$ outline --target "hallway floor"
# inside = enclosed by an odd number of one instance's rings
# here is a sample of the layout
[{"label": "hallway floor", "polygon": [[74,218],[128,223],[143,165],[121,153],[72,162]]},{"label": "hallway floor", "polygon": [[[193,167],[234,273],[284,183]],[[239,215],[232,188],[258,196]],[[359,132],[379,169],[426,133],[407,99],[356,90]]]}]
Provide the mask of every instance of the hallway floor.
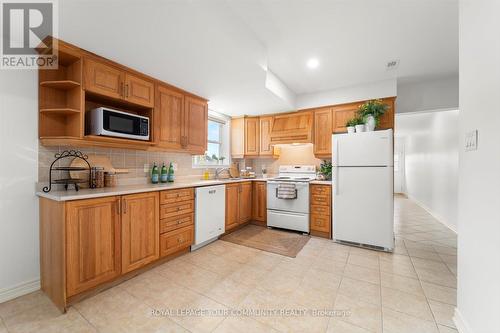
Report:
[{"label": "hallway floor", "polygon": [[[456,235],[411,201],[399,195],[395,199],[395,229],[397,244],[394,255],[340,245],[320,238],[311,238],[296,258],[290,258],[222,241],[217,242],[159,266],[122,284],[72,306],[65,315],[61,314],[42,292],[37,292],[0,304],[0,333],[11,332],[318,332],[450,333],[456,332],[452,319],[456,298]],[[339,311],[325,314],[314,311],[323,309]]]}]

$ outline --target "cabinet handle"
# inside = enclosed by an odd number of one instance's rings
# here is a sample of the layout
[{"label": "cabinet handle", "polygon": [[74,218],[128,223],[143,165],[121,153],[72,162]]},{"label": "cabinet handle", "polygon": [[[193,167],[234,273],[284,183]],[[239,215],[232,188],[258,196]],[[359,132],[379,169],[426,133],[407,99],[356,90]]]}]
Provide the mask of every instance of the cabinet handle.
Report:
[{"label": "cabinet handle", "polygon": [[125,97],[128,98],[129,96],[129,86],[127,83],[125,86]]},{"label": "cabinet handle", "polygon": [[127,212],[127,203],[125,199],[123,199],[123,213],[126,214]]},{"label": "cabinet handle", "polygon": [[182,223],[179,219],[177,222],[177,224],[181,224]]},{"label": "cabinet handle", "polygon": [[121,203],[120,199],[117,199],[116,202],[116,207],[117,215],[120,215],[121,213]]}]

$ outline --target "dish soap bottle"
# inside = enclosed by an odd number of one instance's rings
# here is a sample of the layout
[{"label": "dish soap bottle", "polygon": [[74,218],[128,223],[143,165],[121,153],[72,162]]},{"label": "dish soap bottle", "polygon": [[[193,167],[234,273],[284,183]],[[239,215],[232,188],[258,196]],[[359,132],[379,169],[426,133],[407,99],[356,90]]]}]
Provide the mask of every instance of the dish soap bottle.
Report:
[{"label": "dish soap bottle", "polygon": [[168,182],[174,182],[174,171],[173,164],[171,161],[169,165],[168,176]]},{"label": "dish soap bottle", "polygon": [[158,167],[155,162],[154,164],[151,173],[151,182],[154,184],[158,184],[159,180],[159,172]]},{"label": "dish soap bottle", "polygon": [[166,166],[164,162],[161,169],[160,182],[162,183],[166,183],[168,180],[168,171]]}]

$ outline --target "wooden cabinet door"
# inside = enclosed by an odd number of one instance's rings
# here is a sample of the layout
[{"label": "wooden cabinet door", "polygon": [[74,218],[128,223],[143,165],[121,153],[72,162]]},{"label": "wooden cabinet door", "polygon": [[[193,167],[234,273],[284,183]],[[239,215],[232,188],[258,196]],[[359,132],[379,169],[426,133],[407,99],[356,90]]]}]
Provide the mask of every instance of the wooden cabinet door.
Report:
[{"label": "wooden cabinet door", "polygon": [[259,156],[259,120],[258,116],[253,118],[245,118],[245,156]]},{"label": "wooden cabinet door", "polygon": [[239,222],[239,191],[240,187],[238,182],[234,184],[226,184],[226,194],[225,217],[225,227],[226,231],[230,230],[237,226]]},{"label": "wooden cabinet door", "polygon": [[252,206],[253,214],[252,218],[254,221],[265,222],[267,221],[267,197],[266,182],[257,181],[253,183],[253,193]]},{"label": "wooden cabinet door", "polygon": [[301,143],[312,143],[312,138],[313,116],[312,111],[302,111],[286,114],[280,114],[272,117],[270,135],[271,144]]},{"label": "wooden cabinet door", "polygon": [[244,182],[240,183],[239,200],[239,223],[245,223],[251,220],[252,216],[252,182]]},{"label": "wooden cabinet door", "polygon": [[342,133],[347,132],[346,122],[356,116],[356,112],[358,108],[362,103],[353,103],[342,105],[332,107],[332,129],[333,133]]},{"label": "wooden cabinet door", "polygon": [[145,265],[159,258],[159,196],[158,192],[145,193],[128,195],[122,197],[122,269],[123,273],[129,272]]},{"label": "wooden cabinet door", "polygon": [[121,70],[103,63],[85,57],[84,64],[84,86],[85,90],[113,98],[124,98],[124,74]]},{"label": "wooden cabinet door", "polygon": [[385,103],[386,103],[389,107],[382,117],[380,117],[379,122],[379,123],[376,129],[393,129],[394,127],[395,111],[395,97],[390,97],[392,98],[385,98],[381,100]]},{"label": "wooden cabinet door", "polygon": [[130,102],[148,107],[154,107],[154,83],[150,80],[128,73],[125,73],[125,99]]},{"label": "wooden cabinet door", "polygon": [[259,149],[259,155],[262,156],[272,156],[273,154],[273,148],[271,145],[270,134],[272,118],[271,116],[266,116],[268,117],[260,117],[259,120],[259,126],[260,132],[259,130],[260,137],[259,144],[260,142]]},{"label": "wooden cabinet door", "polygon": [[207,148],[208,107],[206,101],[189,97],[185,97],[184,117],[183,134],[183,147],[193,154],[204,154]]},{"label": "wooden cabinet door", "polygon": [[158,86],[156,93],[156,105],[155,112],[156,114],[155,139],[159,146],[170,149],[180,150],[182,147],[182,132],[183,118],[184,98],[183,94],[168,89],[163,86]]},{"label": "wooden cabinet door", "polygon": [[314,112],[314,138],[313,142],[314,146],[314,154],[322,156],[331,156],[332,128],[332,112],[330,108],[326,108],[322,109],[319,109]]},{"label": "wooden cabinet door", "polygon": [[119,197],[108,197],[104,198],[72,201],[67,203],[66,210],[66,275],[67,283],[66,287],[67,297],[72,296],[94,287],[102,283],[113,279],[121,274],[121,253],[119,201]]}]

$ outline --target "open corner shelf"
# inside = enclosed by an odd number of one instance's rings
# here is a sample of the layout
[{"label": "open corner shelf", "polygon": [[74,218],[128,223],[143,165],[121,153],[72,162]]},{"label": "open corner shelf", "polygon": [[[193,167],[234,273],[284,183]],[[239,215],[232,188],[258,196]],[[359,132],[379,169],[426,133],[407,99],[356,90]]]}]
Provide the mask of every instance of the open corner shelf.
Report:
[{"label": "open corner shelf", "polygon": [[79,82],[71,80],[48,80],[46,81],[40,82],[40,86],[43,87],[52,88],[62,90],[68,90],[74,88],[82,86]]}]

